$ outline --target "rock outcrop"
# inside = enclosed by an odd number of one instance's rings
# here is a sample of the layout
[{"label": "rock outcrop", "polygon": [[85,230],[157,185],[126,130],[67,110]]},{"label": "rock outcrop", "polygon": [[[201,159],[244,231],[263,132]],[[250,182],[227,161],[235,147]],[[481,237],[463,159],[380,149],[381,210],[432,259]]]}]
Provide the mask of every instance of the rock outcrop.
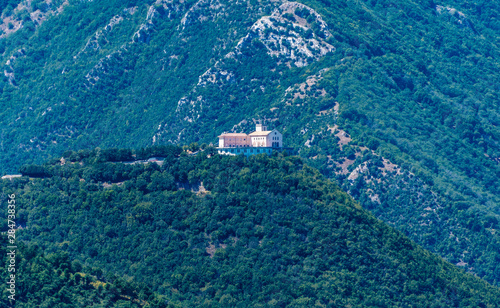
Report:
[{"label": "rock outcrop", "polygon": [[[179,121],[193,123],[203,115],[204,108],[209,108],[213,105],[209,98],[199,94],[200,90],[210,85],[218,87],[221,94],[226,86],[238,84],[244,78],[234,71],[233,65],[246,63],[256,49],[261,48],[279,65],[285,65],[289,67],[304,67],[314,62],[329,53],[335,51],[335,47],[326,41],[332,36],[326,23],[318,13],[308,6],[295,2],[285,2],[276,6],[271,15],[259,18],[250,28],[247,34],[239,40],[236,46],[213,66],[200,76],[196,87],[188,94],[179,100],[176,110]],[[205,17],[199,15],[199,7],[208,7],[210,12],[214,10],[222,10],[219,1],[200,0],[188,12],[181,21],[181,29],[185,29],[189,24],[195,21],[203,21]],[[252,80],[256,83],[261,83],[260,88],[264,93],[267,85],[261,80]],[[153,137],[154,141],[160,140],[162,132],[161,128]],[[177,140],[168,140],[173,143]]]}]

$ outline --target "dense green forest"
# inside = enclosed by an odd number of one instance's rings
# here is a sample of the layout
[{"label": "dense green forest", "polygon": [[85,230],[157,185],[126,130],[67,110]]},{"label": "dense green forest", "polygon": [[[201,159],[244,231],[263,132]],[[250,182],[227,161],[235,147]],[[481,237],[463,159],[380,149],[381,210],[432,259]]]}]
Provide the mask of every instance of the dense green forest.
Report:
[{"label": "dense green forest", "polygon": [[[146,285],[138,286],[112,275],[104,276],[102,270],[94,268],[87,268],[77,261],[71,261],[66,253],[57,252],[45,255],[38,246],[26,244],[19,240],[16,256],[17,273],[15,301],[8,301],[9,292],[3,291],[0,301],[2,307],[33,308],[33,307],[46,308],[79,307],[128,307],[132,308],[147,307],[166,307],[165,303],[156,298],[153,292]],[[1,246],[2,264],[7,262],[6,258],[8,250]],[[5,268],[1,267],[2,277],[9,277],[13,272],[6,273]],[[2,243],[7,241],[2,238]]]},{"label": "dense green forest", "polygon": [[[415,306],[444,307],[498,307],[499,289],[426,251],[399,232],[378,220],[314,168],[307,166],[299,157],[276,154],[270,157],[263,154],[250,157],[215,155],[210,147],[195,155],[189,155],[179,147],[168,146],[142,149],[136,151],[118,150],[67,151],[63,161],[55,159],[43,165],[26,165],[21,169],[25,177],[1,181],[4,202],[7,195],[15,193],[18,207],[17,243],[26,243],[20,258],[22,302],[43,303],[47,306],[74,299],[79,303],[90,302],[108,307],[117,300],[129,300],[128,305],[159,304],[154,297],[161,298],[161,303],[173,307],[242,307],[257,306],[302,307],[322,306],[391,307]],[[130,155],[163,157],[162,163],[130,163]],[[38,281],[50,281],[50,289],[34,287]],[[3,212],[1,226],[7,225]],[[127,163],[117,162],[125,158]]]},{"label": "dense green forest", "polygon": [[[134,148],[160,144],[216,143],[216,136],[225,131],[250,132],[258,120],[284,133],[286,146],[294,147],[302,159],[335,182],[378,218],[401,231],[419,244],[450,262],[496,285],[500,285],[500,146],[498,85],[499,21],[500,4],[493,1],[427,1],[361,0],[357,1],[305,0],[297,2],[267,1],[188,0],[181,2],[163,0],[91,1],[16,1],[0,1],[3,19],[11,23],[0,40],[0,51],[4,73],[0,79],[0,165],[2,174],[16,173],[23,164],[40,164],[51,157],[62,157],[67,149]],[[45,18],[36,18],[34,13],[43,11]]]}]

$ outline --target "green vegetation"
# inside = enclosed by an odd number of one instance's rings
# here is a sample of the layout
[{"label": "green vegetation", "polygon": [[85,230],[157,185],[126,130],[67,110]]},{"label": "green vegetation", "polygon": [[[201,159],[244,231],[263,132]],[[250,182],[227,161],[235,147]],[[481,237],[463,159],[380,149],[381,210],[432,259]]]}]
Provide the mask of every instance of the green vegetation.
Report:
[{"label": "green vegetation", "polygon": [[[96,148],[133,148],[161,144],[215,143],[217,135],[224,131],[250,131],[257,119],[283,132],[288,146],[295,147],[303,159],[333,180],[377,217],[393,226],[427,249],[496,285],[500,285],[500,147],[498,83],[499,27],[497,16],[500,6],[496,1],[448,1],[444,3],[425,1],[362,0],[358,1],[300,0],[318,13],[302,6],[278,8],[282,3],[270,1],[185,1],[181,3],[165,1],[96,1],[73,1],[41,25],[35,25],[28,11],[44,5],[39,1],[31,1],[32,7],[16,12],[14,20],[23,22],[23,27],[0,41],[4,73],[0,79],[0,165],[2,174],[17,172],[22,164],[40,164],[50,157],[61,157],[67,149],[86,150]],[[81,178],[103,180],[102,170],[115,175],[117,179],[131,179],[128,169],[119,174],[104,162],[100,169],[89,169]],[[384,170],[387,161],[398,165],[398,173]],[[342,131],[353,140],[339,144]],[[48,175],[62,176],[60,169],[50,169]],[[352,171],[367,169],[356,178]],[[60,5],[61,1],[52,1],[51,10]],[[12,1],[3,2],[4,14]],[[328,43],[336,50],[325,52]]]},{"label": "green vegetation", "polygon": [[[15,301],[9,302],[8,297],[11,293],[3,291],[0,301],[2,307],[9,307],[30,308],[34,307],[45,308],[80,307],[128,307],[132,308],[147,307],[167,307],[156,298],[151,290],[144,285],[140,287],[127,282],[112,275],[105,277],[100,269],[92,269],[84,267],[77,261],[71,262],[67,253],[56,253],[45,255],[37,245],[26,245],[19,241],[16,253],[16,267],[15,278],[16,288]],[[2,264],[7,264],[6,255],[8,251],[3,246],[0,251],[2,256]],[[9,277],[13,272],[7,273],[3,267],[1,273],[2,277]],[[7,240],[2,237],[2,242],[7,242]]]},{"label": "green vegetation", "polygon": [[[113,292],[114,288],[92,289],[89,285],[115,275],[128,278],[130,285],[147,285],[171,307],[219,306],[238,307],[273,305],[282,307],[341,306],[376,306],[497,307],[500,290],[427,252],[399,232],[376,219],[316,170],[306,165],[297,157],[255,155],[249,158],[214,155],[207,157],[208,150],[193,156],[173,146],[138,150],[164,157],[163,164],[151,163],[127,164],[107,161],[128,150],[67,152],[64,165],[56,159],[44,165],[23,167],[24,174],[37,176],[2,181],[2,191],[7,194],[15,193],[20,208],[18,222],[23,228],[17,231],[18,240],[32,245],[23,256],[28,262],[47,264],[39,275],[56,276],[53,294],[69,293],[63,297],[51,296],[49,291],[33,295],[54,304],[66,298],[114,303],[113,299],[123,299],[122,293],[140,301],[130,301],[136,304],[155,299],[146,287],[116,287],[124,293]],[[76,273],[82,271],[91,274],[89,283],[75,283]],[[22,283],[18,286],[24,289],[28,286]]]}]

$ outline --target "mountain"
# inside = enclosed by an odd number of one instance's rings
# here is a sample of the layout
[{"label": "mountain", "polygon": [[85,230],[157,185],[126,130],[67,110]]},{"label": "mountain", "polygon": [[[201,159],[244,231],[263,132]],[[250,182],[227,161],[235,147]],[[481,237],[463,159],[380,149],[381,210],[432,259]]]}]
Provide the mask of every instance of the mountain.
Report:
[{"label": "mountain", "polygon": [[[498,74],[498,4],[491,1],[464,2],[402,1],[238,1],[211,0],[189,1],[39,1],[29,6],[20,1],[9,1],[2,14],[13,26],[0,41],[5,74],[1,83],[1,165],[3,174],[16,172],[22,164],[40,163],[51,157],[61,157],[66,150],[121,147],[134,148],[166,144],[215,143],[217,135],[225,131],[249,132],[258,120],[283,132],[288,146],[296,148],[300,156],[338,184],[378,218],[401,231],[426,249],[498,286],[500,279],[499,199],[500,173]],[[36,18],[44,10],[44,18]]]},{"label": "mountain", "polygon": [[[242,307],[265,306],[295,307],[330,306],[338,307],[400,306],[498,307],[499,289],[426,251],[398,231],[379,220],[362,208],[336,185],[295,156],[276,155],[269,157],[264,154],[248,157],[215,155],[210,147],[194,156],[176,146],[143,149],[135,153],[127,150],[101,150],[70,152],[62,161],[54,160],[46,164],[23,167],[24,177],[1,182],[3,193],[16,195],[19,212],[17,238],[32,245],[23,255],[20,289],[33,282],[26,273],[44,282],[43,275],[54,278],[50,291],[42,292],[33,286],[21,300],[45,296],[49,303],[67,302],[77,307],[83,306],[66,300],[75,297],[81,302],[91,296],[96,303],[105,300],[109,304],[128,299],[135,305],[164,305],[170,307]],[[156,162],[134,161],[116,162],[129,154],[138,156],[152,154],[163,157]],[[78,275],[90,279],[84,284],[79,279]]]}]

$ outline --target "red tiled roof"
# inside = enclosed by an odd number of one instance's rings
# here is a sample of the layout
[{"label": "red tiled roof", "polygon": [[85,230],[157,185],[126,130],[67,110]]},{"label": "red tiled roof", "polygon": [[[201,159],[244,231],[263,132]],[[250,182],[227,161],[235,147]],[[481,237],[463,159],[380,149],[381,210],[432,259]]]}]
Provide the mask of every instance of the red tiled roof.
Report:
[{"label": "red tiled roof", "polygon": [[261,132],[256,131],[251,133],[250,132],[249,136],[265,136],[269,135],[272,131],[259,131]]},{"label": "red tiled roof", "polygon": [[230,137],[232,136],[237,137],[239,136],[244,137],[242,136],[247,136],[247,134],[243,133],[224,133],[226,134],[222,134],[218,137],[224,137],[226,136]]}]

